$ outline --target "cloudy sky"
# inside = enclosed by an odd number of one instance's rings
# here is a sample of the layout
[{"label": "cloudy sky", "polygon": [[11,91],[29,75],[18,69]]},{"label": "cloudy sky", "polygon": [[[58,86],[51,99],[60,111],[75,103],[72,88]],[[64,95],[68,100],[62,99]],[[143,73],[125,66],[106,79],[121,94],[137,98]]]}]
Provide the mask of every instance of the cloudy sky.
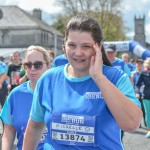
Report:
[{"label": "cloudy sky", "polygon": [[[149,44],[150,42],[150,5],[150,0],[139,0],[135,1],[129,0],[122,0],[122,12],[125,25],[129,28],[129,30],[126,35],[132,39],[133,39],[134,33],[134,19],[135,15],[138,17],[143,17],[144,14],[145,16],[145,28],[146,40]],[[52,15],[49,16],[53,16],[53,14],[60,12],[61,12],[61,8],[57,6],[56,5],[55,0],[0,0],[0,5],[16,5],[27,11],[31,11],[35,8],[39,8],[44,11]],[[45,19],[47,19],[46,17]],[[49,22],[50,24],[50,21]]]}]

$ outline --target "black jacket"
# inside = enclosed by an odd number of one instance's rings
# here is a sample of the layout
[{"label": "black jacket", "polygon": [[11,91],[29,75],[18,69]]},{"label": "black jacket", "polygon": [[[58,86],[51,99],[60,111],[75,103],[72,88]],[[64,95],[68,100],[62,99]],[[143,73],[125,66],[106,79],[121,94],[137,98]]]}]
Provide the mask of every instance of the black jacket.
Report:
[{"label": "black jacket", "polygon": [[144,88],[142,96],[142,98],[147,99],[149,99],[150,101],[150,72],[144,71],[140,74],[140,75],[138,80],[136,84],[136,93],[140,93],[140,88],[142,85],[142,81],[144,84]]}]

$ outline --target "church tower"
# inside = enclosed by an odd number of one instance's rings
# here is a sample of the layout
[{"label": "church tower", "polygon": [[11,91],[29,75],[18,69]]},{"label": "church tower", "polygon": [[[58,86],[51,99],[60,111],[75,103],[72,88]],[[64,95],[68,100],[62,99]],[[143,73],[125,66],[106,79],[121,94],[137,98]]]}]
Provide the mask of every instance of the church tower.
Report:
[{"label": "church tower", "polygon": [[137,18],[135,15],[134,21],[135,29],[134,27],[135,31],[134,40],[140,43],[141,44],[143,45],[141,46],[146,46],[145,33],[145,16],[144,14],[143,18],[139,18],[141,17]]}]

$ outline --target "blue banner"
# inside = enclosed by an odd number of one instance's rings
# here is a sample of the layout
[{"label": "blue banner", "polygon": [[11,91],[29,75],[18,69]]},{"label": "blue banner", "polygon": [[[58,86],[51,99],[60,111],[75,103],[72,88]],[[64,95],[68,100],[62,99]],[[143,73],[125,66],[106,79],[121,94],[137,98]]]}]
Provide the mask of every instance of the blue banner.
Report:
[{"label": "blue banner", "polygon": [[129,51],[133,53],[139,57],[143,58],[141,59],[145,59],[149,57],[150,57],[150,50],[149,50],[142,46],[139,42],[135,41],[112,41],[110,42],[104,42],[104,47],[106,48],[108,44],[115,44],[116,46],[117,51]]}]

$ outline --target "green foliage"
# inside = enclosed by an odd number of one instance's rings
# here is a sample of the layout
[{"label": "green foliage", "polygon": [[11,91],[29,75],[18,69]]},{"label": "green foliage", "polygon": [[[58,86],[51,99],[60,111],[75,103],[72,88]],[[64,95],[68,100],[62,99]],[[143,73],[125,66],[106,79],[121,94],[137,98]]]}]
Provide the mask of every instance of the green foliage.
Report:
[{"label": "green foliage", "polygon": [[53,25],[56,29],[63,33],[63,32],[68,21],[75,15],[88,15],[97,19],[100,24],[102,28],[104,37],[104,41],[114,41],[125,40],[125,29],[119,8],[120,2],[120,0],[58,0],[59,4],[64,8],[64,14],[61,14]]}]

